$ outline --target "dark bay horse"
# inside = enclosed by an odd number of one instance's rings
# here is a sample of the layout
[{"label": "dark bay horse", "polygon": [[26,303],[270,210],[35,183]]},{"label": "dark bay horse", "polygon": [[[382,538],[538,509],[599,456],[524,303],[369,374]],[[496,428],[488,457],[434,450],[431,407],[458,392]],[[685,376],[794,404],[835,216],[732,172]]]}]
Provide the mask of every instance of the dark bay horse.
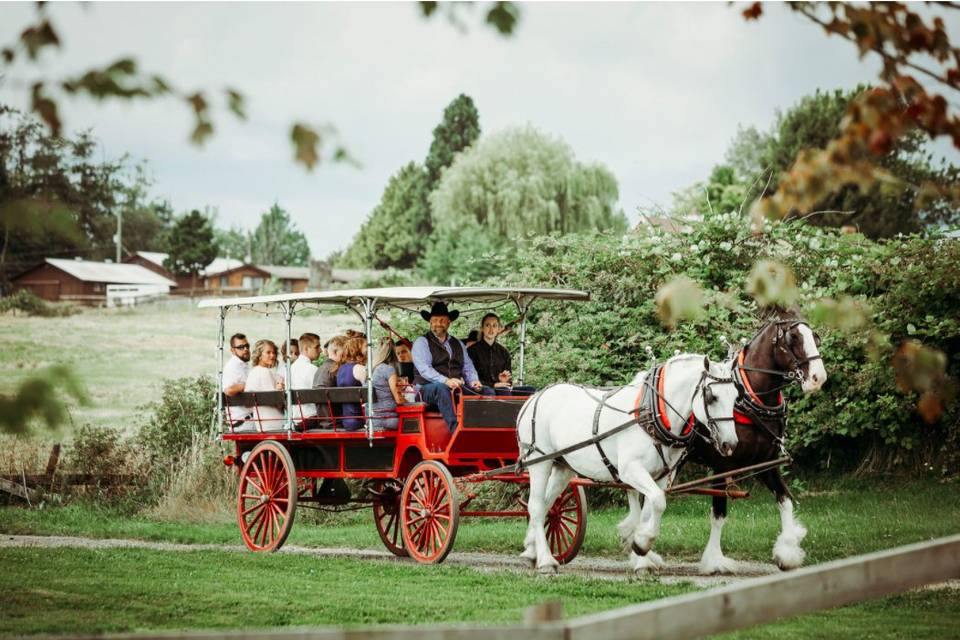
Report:
[{"label": "dark bay horse", "polygon": [[[733,456],[720,457],[712,447],[696,440],[690,447],[688,460],[705,465],[720,473],[775,459],[783,454],[782,444],[786,422],[786,405],[780,390],[794,382],[799,382],[804,393],[815,393],[825,383],[827,376],[819,350],[820,339],[798,313],[779,311],[768,318],[765,325],[736,355],[733,369],[735,379],[741,392],[735,411],[738,445]],[[802,564],[805,554],[800,545],[807,531],[793,516],[793,501],[779,469],[773,468],[759,474],[759,478],[773,493],[778,503],[781,520],[781,532],[773,547],[773,559],[782,570],[794,569]],[[706,573],[729,573],[735,570],[736,562],[724,556],[721,547],[721,531],[727,515],[727,498],[723,496],[713,497],[710,538],[701,558],[700,570]],[[724,482],[719,480],[713,488],[723,489]]]}]

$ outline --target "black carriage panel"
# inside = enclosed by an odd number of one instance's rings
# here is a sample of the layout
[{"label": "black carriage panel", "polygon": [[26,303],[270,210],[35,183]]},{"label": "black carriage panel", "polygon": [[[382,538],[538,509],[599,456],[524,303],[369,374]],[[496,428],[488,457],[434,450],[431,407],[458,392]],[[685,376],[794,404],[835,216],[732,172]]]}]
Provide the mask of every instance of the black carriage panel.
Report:
[{"label": "black carriage panel", "polygon": [[464,397],[463,402],[463,411],[462,428],[466,429],[479,428],[515,428],[518,415],[527,398],[495,398],[491,397],[477,398]]},{"label": "black carriage panel", "polygon": [[393,467],[396,447],[395,442],[374,442],[372,447],[365,440],[361,442],[344,444],[345,471],[391,471]]},{"label": "black carriage panel", "polygon": [[324,387],[313,389],[295,389],[291,391],[294,404],[319,403],[329,403],[334,404],[367,402],[367,391],[366,387]]},{"label": "black carriage panel", "polygon": [[407,434],[412,433],[420,433],[420,419],[417,417],[406,417],[402,419],[400,432]]},{"label": "black carriage panel", "polygon": [[268,391],[264,392],[244,392],[231,396],[222,393],[223,406],[228,407],[281,406],[285,406],[286,402],[286,396],[284,392],[280,391]]},{"label": "black carriage panel", "polygon": [[339,461],[340,447],[336,445],[302,445],[292,446],[288,444],[288,449],[294,461],[295,468],[298,472],[305,471],[334,471],[339,470]]}]

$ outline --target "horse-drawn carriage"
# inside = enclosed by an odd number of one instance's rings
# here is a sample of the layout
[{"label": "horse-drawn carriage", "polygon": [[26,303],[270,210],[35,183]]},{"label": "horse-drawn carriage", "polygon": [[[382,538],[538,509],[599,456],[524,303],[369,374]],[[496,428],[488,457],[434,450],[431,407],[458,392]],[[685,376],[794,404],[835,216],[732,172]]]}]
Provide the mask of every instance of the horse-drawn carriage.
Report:
[{"label": "horse-drawn carriage", "polygon": [[[544,527],[529,526],[523,556],[540,567],[567,563],[577,555],[585,537],[587,512],[584,485],[618,486],[629,491],[631,514],[620,526],[625,539],[632,535],[638,570],[656,554],[646,555],[659,527],[659,512],[641,514],[637,492],[645,494],[655,511],[664,494],[657,487],[673,480],[694,436],[729,457],[734,451],[743,421],[734,419],[739,407],[741,417],[764,403],[745,402],[743,378],[756,370],[744,364],[742,355],[718,367],[703,357],[677,359],[666,391],[661,375],[639,374],[632,384],[610,390],[569,385],[566,391],[552,389],[554,407],[582,393],[589,405],[584,436],[565,444],[549,432],[549,421],[568,420],[572,414],[537,418],[543,391],[534,397],[453,395],[458,425],[452,434],[440,414],[417,402],[397,406],[397,427],[386,431],[376,430],[369,419],[363,432],[345,431],[333,418],[330,428],[313,429],[293,419],[302,404],[326,404],[326,415],[336,416],[338,404],[361,402],[373,406],[373,386],[306,389],[218,395],[218,413],[224,426],[220,437],[236,447],[223,461],[240,473],[237,513],[243,541],[253,551],[273,551],[281,547],[290,531],[298,506],[343,505],[346,499],[319,490],[325,480],[363,479],[363,490],[348,501],[372,506],[376,529],[389,552],[425,563],[441,563],[453,547],[461,517],[529,517]],[[285,317],[288,354],[292,319],[300,311],[331,305],[342,306],[362,318],[369,343],[380,310],[414,310],[438,301],[489,308],[511,303],[516,308],[519,334],[518,383],[523,384],[527,312],[536,300],[588,301],[587,292],[561,289],[400,287],[287,294],[201,301],[200,307],[219,308],[220,383],[223,371],[226,314],[232,309],[251,308],[279,311]],[[666,490],[708,494],[718,499],[746,497],[723,481],[739,473],[772,473],[786,459],[759,453],[759,461]],[[227,407],[258,407],[285,405],[282,428],[240,430],[224,415]],[[494,481],[518,485],[515,507],[472,511],[476,483]],[[808,374],[810,357],[800,364],[794,352],[790,376]],[[589,454],[606,465],[585,473],[579,458]],[[656,478],[641,468],[658,465],[651,442],[663,464]],[[719,532],[712,537],[708,552],[719,554]],[[535,484],[528,508],[521,489]],[[671,427],[666,417],[668,409],[681,418]],[[372,370],[373,350],[368,349],[367,368]],[[536,445],[538,430],[548,429]]]}]

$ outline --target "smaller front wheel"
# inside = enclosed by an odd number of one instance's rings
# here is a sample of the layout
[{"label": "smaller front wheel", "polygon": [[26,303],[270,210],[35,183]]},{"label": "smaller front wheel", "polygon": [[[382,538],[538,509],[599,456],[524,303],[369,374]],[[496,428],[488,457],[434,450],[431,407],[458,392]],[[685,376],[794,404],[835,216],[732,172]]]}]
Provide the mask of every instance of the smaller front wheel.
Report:
[{"label": "smaller front wheel", "polygon": [[552,555],[561,564],[567,564],[577,556],[584,540],[586,529],[587,506],[583,487],[570,484],[557,499],[551,507],[546,517],[544,527],[546,536]]},{"label": "smaller front wheel", "polygon": [[264,441],[254,448],[241,471],[238,498],[238,519],[244,544],[252,551],[275,551],[282,546],[292,528],[297,502],[298,486],[292,458],[284,446],[274,441]]},{"label": "smaller front wheel", "polygon": [[459,519],[459,500],[451,474],[443,464],[433,461],[423,461],[414,467],[406,479],[400,500],[403,545],[410,557],[420,563],[429,564],[442,562],[452,549],[457,534]]}]

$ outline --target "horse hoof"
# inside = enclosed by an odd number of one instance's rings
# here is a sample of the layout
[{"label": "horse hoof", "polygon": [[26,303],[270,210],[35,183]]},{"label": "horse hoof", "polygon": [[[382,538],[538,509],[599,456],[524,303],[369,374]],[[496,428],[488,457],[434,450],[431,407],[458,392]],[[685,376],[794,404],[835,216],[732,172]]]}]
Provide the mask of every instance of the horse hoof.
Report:
[{"label": "horse hoof", "polygon": [[548,576],[557,575],[558,573],[558,564],[544,564],[546,565],[539,566],[537,570],[540,575]]},{"label": "horse hoof", "polygon": [[701,574],[708,575],[732,575],[737,573],[738,567],[738,562],[728,557],[722,556],[721,558],[706,562],[701,562],[699,569]]},{"label": "horse hoof", "polygon": [[525,554],[521,554],[520,557],[523,563],[530,568],[535,567],[536,563],[536,557],[531,557]]}]

